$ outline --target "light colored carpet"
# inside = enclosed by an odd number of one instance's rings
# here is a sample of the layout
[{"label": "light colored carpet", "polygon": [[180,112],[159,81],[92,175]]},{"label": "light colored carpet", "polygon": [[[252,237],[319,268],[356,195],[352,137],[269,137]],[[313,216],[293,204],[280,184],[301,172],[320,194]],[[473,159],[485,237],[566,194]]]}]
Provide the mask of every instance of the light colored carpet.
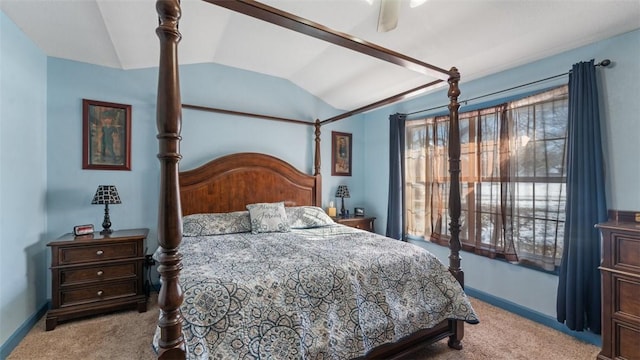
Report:
[{"label": "light colored carpet", "polygon": [[[155,354],[150,345],[158,315],[155,293],[150,300],[149,309],[146,313],[139,313],[134,310],[62,323],[57,326],[55,330],[46,332],[43,317],[10,355],[6,360],[130,360],[155,358]],[[507,359],[512,360],[523,359],[583,360],[596,358],[599,348],[534,322],[528,320],[475,299],[470,299],[480,318],[480,325],[465,325],[464,349],[460,351],[447,348],[446,339],[425,348],[414,360],[433,359],[441,360],[478,359]]]},{"label": "light colored carpet", "polygon": [[462,341],[464,348],[459,351],[448,348],[445,340],[428,346],[416,360],[429,359],[447,360],[482,359],[499,359],[510,360],[523,359],[566,360],[592,360],[596,358],[601,348],[581,341],[573,337],[488,304],[472,298],[471,302],[480,319],[480,323],[476,325],[465,325],[465,335]]}]

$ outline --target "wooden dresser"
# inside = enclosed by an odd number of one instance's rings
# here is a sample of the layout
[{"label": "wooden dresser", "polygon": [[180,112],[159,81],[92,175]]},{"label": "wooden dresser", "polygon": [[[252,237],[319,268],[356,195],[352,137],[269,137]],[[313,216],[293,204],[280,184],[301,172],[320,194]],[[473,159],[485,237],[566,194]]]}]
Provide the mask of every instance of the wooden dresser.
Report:
[{"label": "wooden dresser", "polygon": [[602,276],[602,351],[598,354],[598,359],[640,359],[640,222],[636,222],[635,213],[610,211],[610,221],[596,225],[602,233],[602,263],[600,268]]},{"label": "wooden dresser", "polygon": [[69,233],[48,244],[51,249],[52,260],[51,264],[52,280],[52,305],[46,316],[46,331],[53,330],[61,321],[123,309],[136,308],[140,312],[145,312],[147,308],[147,296],[144,290],[144,269],[148,229],[116,230],[110,234],[103,235],[98,232],[88,235],[75,237]]},{"label": "wooden dresser", "polygon": [[351,216],[353,217],[342,218],[338,217],[332,219],[336,222],[348,226],[364,230],[371,232],[375,232],[375,226],[374,224],[376,217],[358,216]]}]

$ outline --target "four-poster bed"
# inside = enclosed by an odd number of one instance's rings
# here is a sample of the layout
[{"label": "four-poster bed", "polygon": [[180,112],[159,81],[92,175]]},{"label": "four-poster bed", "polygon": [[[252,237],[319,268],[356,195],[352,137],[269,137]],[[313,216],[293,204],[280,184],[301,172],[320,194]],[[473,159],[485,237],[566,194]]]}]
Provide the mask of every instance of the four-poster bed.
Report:
[{"label": "four-poster bed", "polygon": [[[158,357],[162,359],[176,359],[185,358],[189,349],[183,331],[183,316],[181,308],[185,295],[181,286],[183,262],[190,266],[190,254],[182,252],[183,230],[183,216],[195,214],[228,213],[246,210],[250,204],[283,202],[288,206],[321,206],[320,143],[320,125],[335,121],[397,101],[424,90],[446,79],[449,83],[450,113],[451,117],[449,147],[451,183],[450,199],[451,231],[449,272],[463,287],[464,277],[460,264],[459,220],[460,216],[459,160],[460,154],[458,119],[459,74],[456,68],[447,71],[335,31],[309,21],[253,1],[207,1],[352,50],[428,74],[438,74],[438,79],[427,84],[352,111],[315,123],[315,167],[313,175],[305,175],[281,160],[259,154],[238,154],[221,158],[194,170],[179,173],[181,116],[181,105],[178,70],[177,46],[181,36],[178,29],[181,8],[178,0],[158,0],[156,6],[159,17],[159,26],[156,31],[160,40],[160,49],[157,114],[159,149],[158,157],[161,162],[158,226],[158,269],[162,283],[157,302],[161,310],[156,341]],[[359,356],[385,359],[411,353],[416,348],[449,336],[449,346],[460,349],[463,335],[463,319],[472,323],[478,321],[467,302],[452,307],[469,308],[467,313],[448,316],[438,321],[437,325],[413,331],[382,344],[375,343]]]}]

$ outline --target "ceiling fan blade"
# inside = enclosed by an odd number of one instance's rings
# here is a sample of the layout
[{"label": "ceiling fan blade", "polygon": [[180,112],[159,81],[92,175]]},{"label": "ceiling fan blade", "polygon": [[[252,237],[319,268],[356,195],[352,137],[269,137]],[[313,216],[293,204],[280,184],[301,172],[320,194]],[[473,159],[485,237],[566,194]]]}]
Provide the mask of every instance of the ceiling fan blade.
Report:
[{"label": "ceiling fan blade", "polygon": [[380,0],[380,9],[378,23],[377,32],[387,32],[396,28],[398,21],[398,15],[400,0]]}]

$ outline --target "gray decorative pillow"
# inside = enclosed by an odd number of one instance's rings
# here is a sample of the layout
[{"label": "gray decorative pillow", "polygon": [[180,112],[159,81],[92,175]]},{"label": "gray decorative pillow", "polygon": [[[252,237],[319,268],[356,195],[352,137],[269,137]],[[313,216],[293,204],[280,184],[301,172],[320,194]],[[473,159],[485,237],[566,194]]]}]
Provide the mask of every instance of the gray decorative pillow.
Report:
[{"label": "gray decorative pillow", "polygon": [[298,206],[296,207],[287,207],[285,208],[290,228],[296,229],[314,228],[334,224],[334,222],[326,213],[322,208],[314,206]]},{"label": "gray decorative pillow", "polygon": [[290,230],[284,205],[284,202],[279,202],[277,203],[263,203],[251,204],[246,206],[249,212],[251,224],[251,232],[254,234],[269,232],[289,232]]},{"label": "gray decorative pillow", "polygon": [[250,217],[248,211],[236,211],[238,212],[220,213],[209,213],[188,215],[183,218],[183,235],[188,237],[197,236],[220,235],[225,234],[247,232],[251,231]]}]

